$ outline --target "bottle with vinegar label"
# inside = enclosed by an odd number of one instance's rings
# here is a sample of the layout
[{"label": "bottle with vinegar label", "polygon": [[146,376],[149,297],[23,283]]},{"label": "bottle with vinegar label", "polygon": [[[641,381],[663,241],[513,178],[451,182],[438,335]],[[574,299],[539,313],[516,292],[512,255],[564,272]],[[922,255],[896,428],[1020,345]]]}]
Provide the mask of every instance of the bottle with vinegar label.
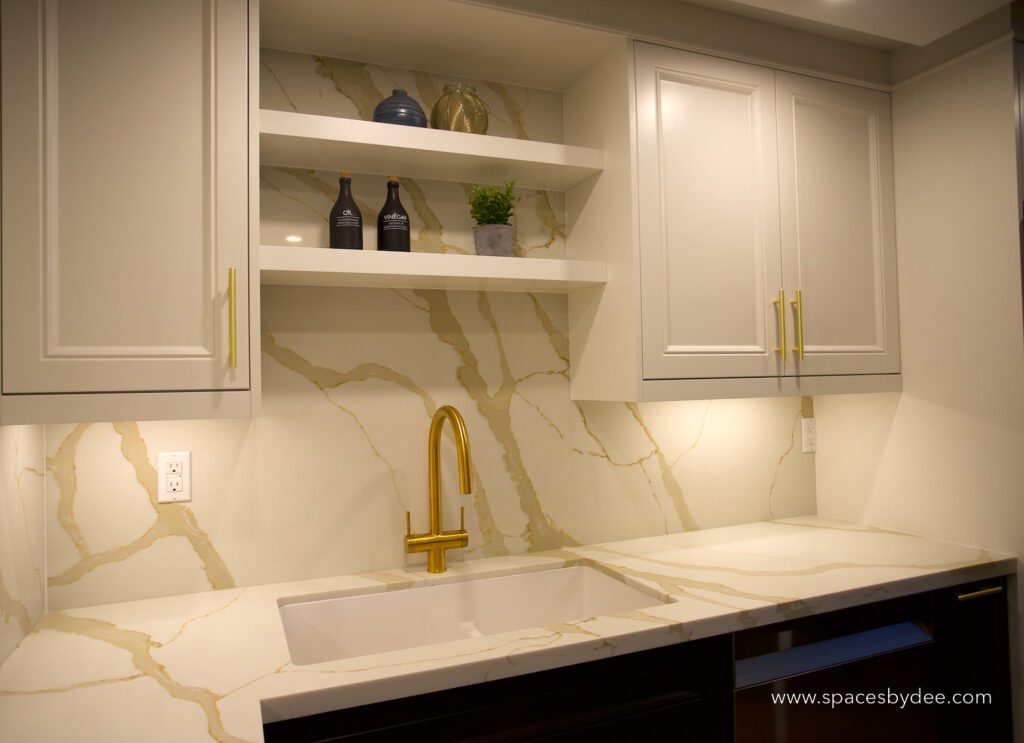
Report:
[{"label": "bottle with vinegar label", "polygon": [[389,176],[387,184],[388,192],[385,203],[378,217],[377,242],[377,250],[382,251],[391,251],[410,252],[410,236],[409,217],[399,198],[399,184],[397,176]]},{"label": "bottle with vinegar label", "polygon": [[361,213],[352,196],[351,189],[351,179],[348,172],[341,172],[339,180],[340,189],[338,198],[331,211],[329,220],[330,236],[330,247],[336,249],[363,249],[362,222]]}]

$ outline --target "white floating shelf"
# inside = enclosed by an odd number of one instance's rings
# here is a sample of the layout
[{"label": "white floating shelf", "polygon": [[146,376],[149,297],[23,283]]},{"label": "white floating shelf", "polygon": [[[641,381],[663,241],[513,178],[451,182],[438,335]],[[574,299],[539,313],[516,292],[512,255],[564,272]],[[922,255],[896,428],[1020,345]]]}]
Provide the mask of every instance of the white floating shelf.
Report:
[{"label": "white floating shelf", "polygon": [[422,253],[406,253],[275,246],[261,246],[261,284],[423,289],[506,291],[548,293],[565,293],[574,289],[603,284],[608,280],[605,263],[591,261]]},{"label": "white floating shelf", "polygon": [[604,169],[604,156],[602,150],[501,137],[470,134],[333,117],[268,110],[260,110],[260,163],[266,165],[402,176],[461,182],[497,184],[512,178],[519,187],[565,191]]}]

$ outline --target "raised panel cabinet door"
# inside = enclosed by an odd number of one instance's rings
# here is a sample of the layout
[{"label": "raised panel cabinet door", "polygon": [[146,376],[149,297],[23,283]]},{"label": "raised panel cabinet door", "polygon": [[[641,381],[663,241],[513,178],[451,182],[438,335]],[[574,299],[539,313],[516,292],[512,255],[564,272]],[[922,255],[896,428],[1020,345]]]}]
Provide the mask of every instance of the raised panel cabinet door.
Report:
[{"label": "raised panel cabinet door", "polygon": [[1016,97],[1016,121],[1018,140],[1018,215],[1020,230],[1020,253],[1022,309],[1024,309],[1024,43],[1019,41],[1014,44],[1015,62],[1015,70],[1017,86]]},{"label": "raised panel cabinet door", "polygon": [[803,344],[804,359],[797,354],[790,374],[811,375],[899,373],[899,345],[890,96],[885,93],[778,71],[776,78],[778,121],[781,222],[786,294],[793,300],[800,290],[800,309],[793,303],[787,309],[794,347]]},{"label": "raised panel cabinet door", "polygon": [[[2,219],[3,394],[248,389],[247,64],[248,17],[246,0],[4,0],[2,7]],[[231,368],[229,272],[234,269],[237,368]]]},{"label": "raised panel cabinet door", "polygon": [[644,44],[636,44],[636,70],[638,194],[642,300],[643,378],[662,379],[777,376],[786,367],[776,349],[780,341],[776,300],[782,286],[778,219],[777,152],[772,71],[765,68]]}]

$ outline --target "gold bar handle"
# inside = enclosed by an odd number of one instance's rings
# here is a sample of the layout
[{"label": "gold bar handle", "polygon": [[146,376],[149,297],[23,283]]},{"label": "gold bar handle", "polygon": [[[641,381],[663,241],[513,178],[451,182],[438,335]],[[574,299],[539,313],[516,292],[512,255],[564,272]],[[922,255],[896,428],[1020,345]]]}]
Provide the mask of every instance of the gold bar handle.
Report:
[{"label": "gold bar handle", "polygon": [[773,351],[779,354],[782,361],[786,361],[787,353],[786,328],[785,313],[785,290],[780,288],[778,298],[772,302],[777,307],[778,313],[778,331],[779,343]]},{"label": "gold bar handle", "polygon": [[230,268],[228,280],[228,299],[229,321],[229,367],[233,369],[237,368],[237,305],[236,272],[236,268]]},{"label": "gold bar handle", "polygon": [[802,290],[798,289],[796,293],[796,299],[790,301],[790,304],[796,308],[796,321],[797,345],[791,348],[797,358],[802,361],[805,357],[804,344],[803,317],[802,306]]},{"label": "gold bar handle", "polygon": [[408,510],[406,513],[407,531],[407,536],[412,536],[411,523],[411,514]]},{"label": "gold bar handle", "polygon": [[965,593],[957,593],[957,601],[966,601],[992,595],[996,595],[1003,592],[1003,586],[995,586],[989,588],[981,589],[976,591]]}]

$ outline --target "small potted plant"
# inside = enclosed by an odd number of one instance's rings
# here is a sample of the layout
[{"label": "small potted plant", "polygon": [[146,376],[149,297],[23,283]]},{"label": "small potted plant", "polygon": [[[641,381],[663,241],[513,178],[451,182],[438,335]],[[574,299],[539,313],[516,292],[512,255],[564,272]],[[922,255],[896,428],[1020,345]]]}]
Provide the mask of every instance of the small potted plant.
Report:
[{"label": "small potted plant", "polygon": [[507,181],[503,188],[492,186],[473,186],[469,203],[471,215],[477,223],[474,229],[475,250],[478,255],[513,256],[513,227],[509,222],[515,204],[514,181]]}]

